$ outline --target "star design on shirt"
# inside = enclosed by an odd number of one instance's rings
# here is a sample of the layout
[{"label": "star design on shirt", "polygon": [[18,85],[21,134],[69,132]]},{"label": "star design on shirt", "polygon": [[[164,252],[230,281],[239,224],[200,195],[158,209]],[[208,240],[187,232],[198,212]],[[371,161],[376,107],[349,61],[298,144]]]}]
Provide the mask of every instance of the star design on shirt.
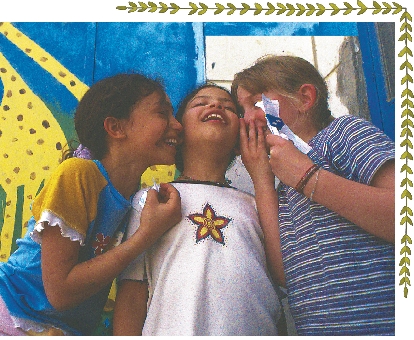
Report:
[{"label": "star design on shirt", "polygon": [[227,218],[223,216],[216,216],[214,209],[210,206],[207,202],[203,210],[203,214],[191,214],[187,217],[198,226],[196,234],[196,242],[198,242],[210,236],[211,236],[213,240],[224,245],[224,237],[221,229],[227,226],[231,219]]}]

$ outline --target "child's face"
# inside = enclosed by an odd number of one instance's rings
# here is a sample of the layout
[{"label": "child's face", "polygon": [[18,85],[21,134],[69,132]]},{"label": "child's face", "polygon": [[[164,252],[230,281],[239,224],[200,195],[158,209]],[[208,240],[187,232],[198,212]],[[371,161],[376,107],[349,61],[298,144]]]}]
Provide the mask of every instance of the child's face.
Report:
[{"label": "child's face", "polygon": [[217,142],[218,140],[222,143],[229,144],[234,148],[238,140],[239,130],[239,118],[237,114],[236,106],[231,97],[228,93],[218,88],[212,87],[208,87],[199,91],[187,105],[186,110],[183,116],[182,121],[184,129],[184,141],[187,145],[193,140]]},{"label": "child's face", "polygon": [[[242,87],[238,87],[237,92],[237,96],[239,104],[243,108],[244,114],[244,119],[247,125],[253,122],[259,127],[266,128],[267,124],[264,112],[261,108],[255,106],[257,102],[262,101],[262,93],[253,94],[248,91]],[[292,122],[295,117],[294,113],[298,111],[296,107],[292,104],[292,100],[283,96],[282,96],[275,91],[267,91],[263,93],[270,99],[279,101],[280,114],[280,118],[289,126],[290,122]]]},{"label": "child's face", "polygon": [[142,158],[143,162],[147,162],[149,166],[157,164],[174,164],[175,160],[176,147],[180,140],[180,134],[182,130],[181,124],[177,121],[173,115],[173,110],[169,98],[158,93],[154,92],[139,102],[134,108],[128,120],[125,125],[126,137],[129,141],[128,145],[131,147],[130,152],[137,155]]}]

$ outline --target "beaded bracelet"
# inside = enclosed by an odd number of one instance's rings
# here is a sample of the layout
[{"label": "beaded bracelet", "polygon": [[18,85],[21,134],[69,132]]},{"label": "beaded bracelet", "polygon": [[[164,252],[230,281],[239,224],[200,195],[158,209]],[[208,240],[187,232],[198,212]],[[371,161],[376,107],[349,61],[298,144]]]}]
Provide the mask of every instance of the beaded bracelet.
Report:
[{"label": "beaded bracelet", "polygon": [[312,176],[319,168],[320,167],[316,164],[313,164],[305,173],[303,176],[294,188],[297,192],[302,194],[304,188]]}]

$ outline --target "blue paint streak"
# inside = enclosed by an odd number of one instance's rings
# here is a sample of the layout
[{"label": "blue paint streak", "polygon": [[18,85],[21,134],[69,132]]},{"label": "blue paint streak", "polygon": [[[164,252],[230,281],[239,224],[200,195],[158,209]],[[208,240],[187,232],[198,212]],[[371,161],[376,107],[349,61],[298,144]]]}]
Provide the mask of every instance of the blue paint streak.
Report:
[{"label": "blue paint streak", "polygon": [[275,22],[238,22],[216,23],[208,22],[210,23],[205,23],[205,35],[208,36],[357,36],[358,34],[356,23],[352,22],[333,22],[329,23],[321,22],[293,22],[289,23]]},{"label": "blue paint streak", "polygon": [[59,111],[63,113],[70,113],[78,103],[69,91],[54,78],[30,58],[11,44],[7,42],[4,42],[4,38],[0,37],[0,44],[2,47],[2,52],[6,58],[32,91],[52,110]]},{"label": "blue paint streak", "polygon": [[[0,77],[0,99],[2,99],[4,96],[4,86],[2,81]],[[0,102],[1,105],[1,100]]]},{"label": "blue paint streak", "polygon": [[201,84],[205,83],[206,79],[206,75],[205,54],[205,44],[204,27],[203,23],[196,22],[192,24],[194,32],[197,56],[195,62],[195,67],[197,74],[197,78],[196,82],[201,85]]}]

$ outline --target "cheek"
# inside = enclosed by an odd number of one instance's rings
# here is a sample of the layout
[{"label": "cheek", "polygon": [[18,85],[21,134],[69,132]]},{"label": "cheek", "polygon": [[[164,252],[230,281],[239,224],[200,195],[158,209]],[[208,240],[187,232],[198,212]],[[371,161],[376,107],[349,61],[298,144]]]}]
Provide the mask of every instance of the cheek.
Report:
[{"label": "cheek", "polygon": [[155,138],[153,139],[161,138],[168,132],[169,128],[168,121],[163,119],[156,122],[150,126],[145,126],[141,131],[141,133],[146,135],[150,138]]},{"label": "cheek", "polygon": [[182,124],[183,130],[182,128],[183,134],[184,134],[190,130],[196,129],[195,128],[194,124],[190,123],[192,122],[187,122],[183,121]]},{"label": "cheek", "polygon": [[182,124],[181,122],[184,131],[186,130],[195,129],[199,123],[197,119],[198,115],[197,111],[193,109],[192,110],[185,113],[182,119]]},{"label": "cheek", "polygon": [[292,121],[293,113],[297,110],[293,104],[289,103],[281,103],[279,113],[280,117],[284,122],[286,125],[291,119]]}]

